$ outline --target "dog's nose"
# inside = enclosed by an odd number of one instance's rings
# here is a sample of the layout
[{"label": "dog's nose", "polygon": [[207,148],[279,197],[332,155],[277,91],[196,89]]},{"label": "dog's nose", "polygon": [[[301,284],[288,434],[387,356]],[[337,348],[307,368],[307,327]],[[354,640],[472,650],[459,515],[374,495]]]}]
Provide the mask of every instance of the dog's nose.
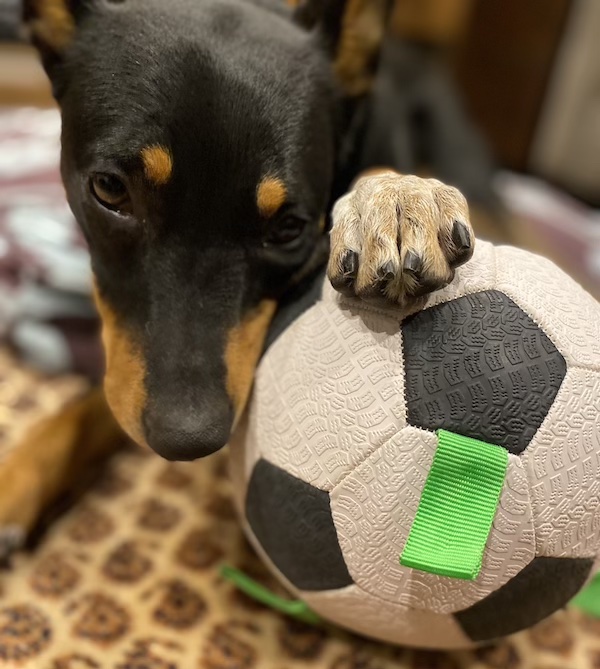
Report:
[{"label": "dog's nose", "polygon": [[225,446],[229,439],[233,421],[233,410],[229,407],[219,407],[214,404],[210,404],[192,411],[164,406],[145,410],[144,423],[147,442],[154,451],[165,459],[173,461],[190,461],[208,456]]}]

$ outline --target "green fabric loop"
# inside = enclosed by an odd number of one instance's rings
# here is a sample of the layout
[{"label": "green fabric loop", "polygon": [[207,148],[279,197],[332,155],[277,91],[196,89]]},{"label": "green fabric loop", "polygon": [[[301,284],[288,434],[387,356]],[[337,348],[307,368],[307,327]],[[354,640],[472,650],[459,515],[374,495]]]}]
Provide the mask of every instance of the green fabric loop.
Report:
[{"label": "green fabric loop", "polygon": [[319,616],[310,609],[305,602],[298,600],[290,600],[280,597],[257,582],[241,571],[230,566],[225,565],[221,569],[221,574],[224,578],[232,583],[241,591],[248,596],[261,603],[271,608],[308,624],[317,625],[322,622]]},{"label": "green fabric loop", "polygon": [[439,575],[468,580],[474,580],[480,573],[485,548],[499,501],[508,465],[508,452],[503,448],[443,430],[438,430],[438,446],[421,497],[417,512],[405,546],[400,558],[400,565]]}]

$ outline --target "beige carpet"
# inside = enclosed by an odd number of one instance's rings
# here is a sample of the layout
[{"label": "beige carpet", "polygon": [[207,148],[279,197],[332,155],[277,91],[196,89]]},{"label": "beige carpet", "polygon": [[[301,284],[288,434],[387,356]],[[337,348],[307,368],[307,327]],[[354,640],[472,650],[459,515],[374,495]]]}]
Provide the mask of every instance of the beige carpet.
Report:
[{"label": "beige carpet", "polygon": [[[73,508],[56,521],[33,553],[16,555],[11,569],[0,572],[0,667],[24,669],[284,669],[306,668],[349,669],[526,669],[591,669],[600,667],[600,623],[572,610],[561,612],[539,626],[488,649],[454,654],[418,652],[380,645],[335,630],[311,628],[279,616],[240,595],[219,577],[219,566],[224,562],[240,567],[269,586],[276,588],[242,537],[230,500],[226,453],[195,464],[171,464],[133,448],[113,459],[96,485]],[[81,382],[73,378],[46,381],[22,368],[4,352],[0,356],[0,427],[3,451],[25,425],[58,406],[83,388]]]}]

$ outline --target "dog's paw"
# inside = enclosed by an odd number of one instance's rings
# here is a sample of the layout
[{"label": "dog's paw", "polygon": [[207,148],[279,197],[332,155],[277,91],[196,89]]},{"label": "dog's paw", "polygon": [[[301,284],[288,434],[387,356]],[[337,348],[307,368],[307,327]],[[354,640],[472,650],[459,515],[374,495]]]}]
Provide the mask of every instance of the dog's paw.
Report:
[{"label": "dog's paw", "polygon": [[473,254],[474,237],[470,222],[467,202],[459,191],[434,179],[424,179],[388,172],[374,176],[364,177],[358,180],[353,190],[340,199],[334,207],[328,275],[333,287],[341,293],[371,300],[383,299],[405,306],[452,282],[455,268],[469,260]]}]

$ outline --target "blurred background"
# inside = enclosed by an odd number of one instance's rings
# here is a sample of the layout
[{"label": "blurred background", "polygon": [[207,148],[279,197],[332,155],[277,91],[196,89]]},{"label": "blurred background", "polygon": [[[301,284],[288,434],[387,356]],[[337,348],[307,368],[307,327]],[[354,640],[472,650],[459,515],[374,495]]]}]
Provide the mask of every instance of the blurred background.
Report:
[{"label": "blurred background", "polygon": [[[381,154],[381,148],[392,143],[403,158],[402,171],[434,175],[461,188],[471,201],[473,218],[479,237],[516,244],[550,257],[600,298],[600,33],[600,1],[590,0],[397,0],[388,30],[393,37],[383,55],[399,95],[373,111],[383,119],[394,116],[394,136],[380,129],[390,125],[374,123],[367,145]],[[0,337],[8,339],[26,361],[45,372],[75,371],[93,378],[100,373],[101,361],[96,338],[96,324],[88,297],[90,291],[86,251],[65,204],[58,168],[60,123],[46,79],[34,51],[20,40],[18,0],[0,0]]]}]

